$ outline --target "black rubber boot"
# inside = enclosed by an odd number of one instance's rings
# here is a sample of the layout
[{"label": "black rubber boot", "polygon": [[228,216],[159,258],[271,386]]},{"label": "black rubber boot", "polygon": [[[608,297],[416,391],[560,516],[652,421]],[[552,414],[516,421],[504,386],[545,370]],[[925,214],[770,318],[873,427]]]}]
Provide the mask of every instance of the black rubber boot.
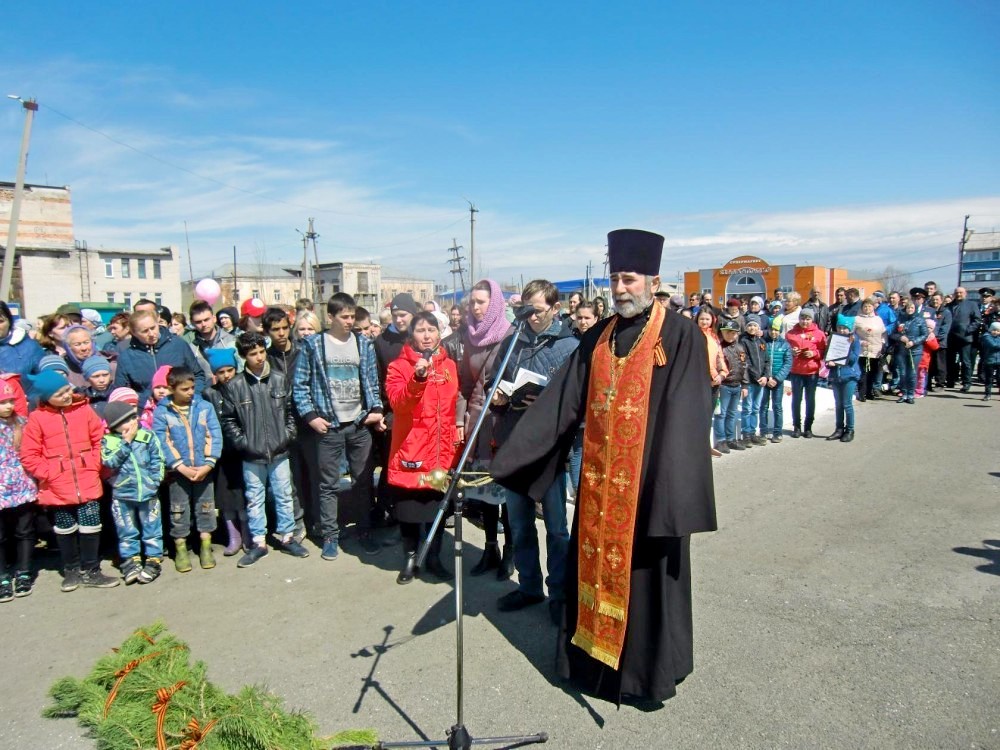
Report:
[{"label": "black rubber boot", "polygon": [[74,570],[79,571],[81,562],[80,555],[79,533],[75,532],[71,534],[57,534],[55,535],[62,559],[62,564],[65,571]]},{"label": "black rubber boot", "polygon": [[436,578],[442,581],[451,581],[454,577],[452,573],[445,568],[440,558],[443,536],[440,530],[431,541],[426,561],[425,570]]},{"label": "black rubber boot", "polygon": [[474,577],[482,576],[490,570],[496,569],[500,567],[502,560],[497,543],[486,543],[482,556],[478,563],[470,570],[470,575]]},{"label": "black rubber boot", "polygon": [[404,566],[398,575],[396,581],[398,584],[403,585],[410,583],[415,577],[417,573],[416,560],[416,552],[406,553]]},{"label": "black rubber boot", "polygon": [[513,576],[514,568],[513,545],[509,541],[504,543],[501,562],[496,575],[497,579],[501,581],[509,580]]}]

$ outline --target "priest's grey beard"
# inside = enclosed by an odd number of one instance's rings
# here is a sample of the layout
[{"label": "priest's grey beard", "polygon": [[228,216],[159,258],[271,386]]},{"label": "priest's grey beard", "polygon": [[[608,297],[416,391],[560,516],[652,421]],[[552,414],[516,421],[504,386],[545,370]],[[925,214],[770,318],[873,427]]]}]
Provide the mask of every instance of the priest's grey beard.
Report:
[{"label": "priest's grey beard", "polygon": [[631,318],[635,317],[644,311],[653,302],[653,294],[651,286],[648,282],[645,289],[640,295],[635,295],[624,293],[615,297],[614,301],[616,312],[624,318]]}]

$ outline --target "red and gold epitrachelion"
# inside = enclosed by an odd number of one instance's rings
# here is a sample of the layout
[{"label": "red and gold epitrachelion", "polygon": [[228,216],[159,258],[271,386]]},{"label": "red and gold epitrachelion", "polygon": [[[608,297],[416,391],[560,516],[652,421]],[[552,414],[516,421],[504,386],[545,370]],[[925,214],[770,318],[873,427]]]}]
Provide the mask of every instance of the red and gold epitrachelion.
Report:
[{"label": "red and gold epitrachelion", "polygon": [[571,642],[592,657],[617,670],[624,644],[629,600],[632,549],[646,434],[651,381],[654,367],[666,364],[659,334],[665,313],[660,304],[653,304],[650,317],[632,351],[624,358],[616,357],[612,349],[616,320],[605,329],[595,349],[591,363],[583,450],[582,473],[576,511],[579,515],[578,622]]}]

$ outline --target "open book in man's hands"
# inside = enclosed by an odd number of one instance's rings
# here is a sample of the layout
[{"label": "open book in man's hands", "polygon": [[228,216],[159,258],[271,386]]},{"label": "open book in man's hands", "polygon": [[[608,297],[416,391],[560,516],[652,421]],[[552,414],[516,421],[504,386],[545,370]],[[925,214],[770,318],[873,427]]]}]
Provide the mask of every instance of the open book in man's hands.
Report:
[{"label": "open book in man's hands", "polygon": [[512,405],[521,405],[527,396],[537,396],[548,383],[548,377],[524,368],[519,368],[513,381],[501,380],[498,386],[498,390],[506,395]]}]

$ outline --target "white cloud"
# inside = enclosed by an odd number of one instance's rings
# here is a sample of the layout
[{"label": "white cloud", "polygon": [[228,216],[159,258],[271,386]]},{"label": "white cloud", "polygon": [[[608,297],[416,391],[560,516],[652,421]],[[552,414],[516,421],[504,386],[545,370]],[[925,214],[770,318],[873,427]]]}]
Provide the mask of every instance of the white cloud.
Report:
[{"label": "white cloud", "polygon": [[[302,123],[292,123],[286,133],[251,125],[262,120],[246,114],[266,98],[266,92],[187,85],[167,69],[152,67],[121,72],[102,65],[63,60],[14,72],[11,85],[38,96],[41,105],[29,168],[29,181],[71,185],[77,236],[95,246],[184,246],[184,221],[188,226],[197,274],[230,259],[234,243],[249,259],[262,247],[272,263],[293,263],[302,256],[298,230],[315,216],[322,260],[376,260],[394,269],[448,281],[447,249],[455,237],[469,255],[469,216],[461,196],[418,198],[418,188],[382,180],[380,158],[361,134],[341,129],[338,140],[317,137]],[[634,224],[662,232],[667,238],[662,270],[668,281],[684,270],[717,266],[740,254],[756,254],[773,263],[802,263],[879,269],[890,263],[912,271],[952,263],[965,213],[984,230],[1000,220],[1000,195],[910,203],[831,207],[779,212],[724,212],[687,216],[665,214],[637,220]],[[571,205],[565,215],[539,221],[530,209],[499,212],[481,204],[476,227],[477,265],[502,280],[582,277],[591,261],[595,275],[603,272],[604,236],[620,219],[597,215],[573,216]],[[20,130],[19,109],[0,109],[0,154],[16,154]],[[149,158],[46,111],[47,100],[76,119],[163,161]],[[231,132],[215,132],[201,122],[232,122]],[[604,190],[603,181],[595,175],[593,190]],[[461,132],[462,137],[476,142],[476,133]]]}]

